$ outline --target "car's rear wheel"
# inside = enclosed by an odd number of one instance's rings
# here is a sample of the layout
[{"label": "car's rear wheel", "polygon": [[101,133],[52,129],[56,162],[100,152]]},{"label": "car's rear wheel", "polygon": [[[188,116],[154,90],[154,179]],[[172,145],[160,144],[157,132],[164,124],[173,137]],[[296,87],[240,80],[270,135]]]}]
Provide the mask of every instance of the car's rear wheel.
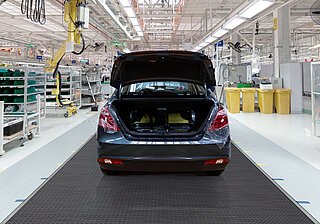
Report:
[{"label": "car's rear wheel", "polygon": [[217,176],[221,175],[222,172],[223,174],[224,169],[222,170],[208,171],[205,173],[209,176]]},{"label": "car's rear wheel", "polygon": [[116,175],[119,173],[116,171],[107,170],[100,168],[103,174],[106,175]]}]

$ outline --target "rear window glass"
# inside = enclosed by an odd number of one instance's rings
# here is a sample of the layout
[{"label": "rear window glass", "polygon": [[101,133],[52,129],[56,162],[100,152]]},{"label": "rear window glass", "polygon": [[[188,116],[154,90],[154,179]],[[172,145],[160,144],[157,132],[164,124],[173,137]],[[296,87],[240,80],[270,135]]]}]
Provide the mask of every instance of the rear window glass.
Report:
[{"label": "rear window glass", "polygon": [[166,96],[170,95],[179,96],[201,96],[205,95],[205,92],[204,87],[201,86],[193,83],[184,82],[170,81],[153,81],[151,82],[145,82],[130,84],[128,85],[123,87],[122,90],[121,94],[125,96]]}]

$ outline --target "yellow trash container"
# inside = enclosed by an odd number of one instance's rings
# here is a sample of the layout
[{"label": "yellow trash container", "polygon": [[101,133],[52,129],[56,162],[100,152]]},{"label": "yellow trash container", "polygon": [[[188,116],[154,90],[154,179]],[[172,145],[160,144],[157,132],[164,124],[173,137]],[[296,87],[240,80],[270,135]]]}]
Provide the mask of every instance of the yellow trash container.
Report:
[{"label": "yellow trash container", "polygon": [[255,95],[256,89],[254,88],[241,88],[242,96],[242,111],[245,112],[253,113],[254,112],[255,100]]},{"label": "yellow trash container", "polygon": [[272,114],[273,112],[273,94],[274,90],[272,89],[257,89],[258,93],[258,103],[260,110],[261,113],[266,114]]},{"label": "yellow trash container", "polygon": [[288,89],[275,89],[274,92],[274,99],[276,111],[279,114],[290,114],[290,104],[291,94],[292,90]]},{"label": "yellow trash container", "polygon": [[240,113],[240,90],[239,88],[231,87],[228,87],[224,88],[226,92],[226,96],[227,106],[230,113]]}]

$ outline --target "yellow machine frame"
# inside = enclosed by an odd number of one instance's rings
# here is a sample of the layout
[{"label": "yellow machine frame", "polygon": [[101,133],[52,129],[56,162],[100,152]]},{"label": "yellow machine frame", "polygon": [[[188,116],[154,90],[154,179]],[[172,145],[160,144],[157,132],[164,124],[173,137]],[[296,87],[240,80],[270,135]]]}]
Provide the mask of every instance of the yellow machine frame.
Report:
[{"label": "yellow machine frame", "polygon": [[[82,3],[82,0],[69,0],[64,3],[64,20],[68,25],[68,35],[67,39],[60,48],[54,56],[53,59],[49,59],[46,63],[45,67],[46,71],[53,72],[58,67],[61,60],[67,51],[70,52],[69,48],[73,49],[75,45],[79,45],[81,42],[82,27],[76,25],[77,11],[77,6]],[[60,100],[60,93],[61,95],[60,85],[61,74],[58,70],[57,77],[57,89],[51,92],[54,95],[56,95],[56,101],[58,105],[62,107],[68,104],[67,112],[65,113],[65,117],[69,117],[78,112],[73,102],[67,99]]]}]

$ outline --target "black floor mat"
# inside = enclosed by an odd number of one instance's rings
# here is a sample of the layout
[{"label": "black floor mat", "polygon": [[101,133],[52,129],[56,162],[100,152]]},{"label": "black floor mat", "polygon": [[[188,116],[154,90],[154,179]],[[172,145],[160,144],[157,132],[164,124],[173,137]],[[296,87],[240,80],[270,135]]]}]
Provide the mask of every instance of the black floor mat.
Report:
[{"label": "black floor mat", "polygon": [[218,177],[189,175],[185,174],[154,174],[138,175],[106,176],[101,173],[96,160],[96,144],[94,137],[87,144],[28,201],[7,223],[131,223],[143,224],[160,223],[186,224],[191,223],[298,223],[314,223],[275,186],[243,155],[232,145],[232,160],[224,173]]}]

